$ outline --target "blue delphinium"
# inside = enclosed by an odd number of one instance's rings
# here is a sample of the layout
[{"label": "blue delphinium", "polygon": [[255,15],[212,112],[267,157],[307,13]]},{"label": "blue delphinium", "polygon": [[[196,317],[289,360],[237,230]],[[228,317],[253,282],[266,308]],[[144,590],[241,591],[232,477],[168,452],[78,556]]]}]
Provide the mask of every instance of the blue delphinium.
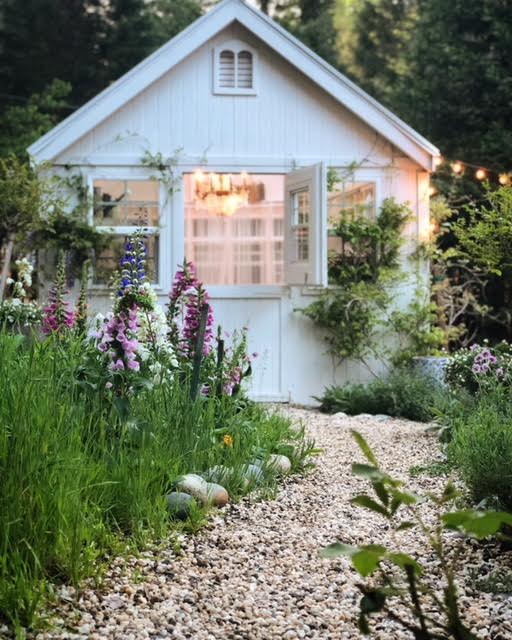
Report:
[{"label": "blue delphinium", "polygon": [[125,253],[121,261],[121,276],[117,296],[119,309],[130,309],[136,306],[145,309],[152,309],[153,305],[152,301],[148,298],[148,288],[149,282],[146,275],[147,250],[145,244],[145,237],[142,231],[137,231],[134,235],[129,238],[125,247]]}]

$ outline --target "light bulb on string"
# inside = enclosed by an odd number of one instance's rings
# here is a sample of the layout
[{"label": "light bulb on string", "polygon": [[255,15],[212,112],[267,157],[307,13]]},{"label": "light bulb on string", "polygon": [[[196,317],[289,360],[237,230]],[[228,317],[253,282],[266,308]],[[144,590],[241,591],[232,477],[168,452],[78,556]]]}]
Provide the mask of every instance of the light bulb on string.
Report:
[{"label": "light bulb on string", "polygon": [[429,197],[432,197],[436,195],[437,191],[435,187],[434,186],[430,186],[428,191]]},{"label": "light bulb on string", "polygon": [[499,175],[499,183],[503,186],[504,186],[508,185],[510,181],[510,176],[507,174],[503,173]]},{"label": "light bulb on string", "polygon": [[463,169],[463,164],[457,161],[458,162],[454,162],[451,166],[452,170],[455,174],[459,174],[462,173]]},{"label": "light bulb on string", "polygon": [[438,156],[434,158],[434,165],[435,169],[439,168],[439,166],[443,163],[443,159],[442,156]]},{"label": "light bulb on string", "polygon": [[487,175],[485,170],[481,168],[476,171],[475,176],[480,181],[485,179]]}]

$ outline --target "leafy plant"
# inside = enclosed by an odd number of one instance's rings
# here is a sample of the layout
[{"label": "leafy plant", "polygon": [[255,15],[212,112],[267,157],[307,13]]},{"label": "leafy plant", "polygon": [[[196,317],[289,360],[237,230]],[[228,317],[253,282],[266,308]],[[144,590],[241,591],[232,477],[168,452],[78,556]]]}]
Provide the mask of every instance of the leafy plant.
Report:
[{"label": "leafy plant", "polygon": [[374,221],[362,218],[355,219],[341,210],[339,220],[333,232],[341,241],[341,250],[329,255],[329,278],[331,285],[322,291],[317,300],[300,311],[325,332],[328,353],[338,362],[348,359],[358,359],[365,363],[368,356],[379,352],[379,332],[383,325],[386,312],[392,300],[391,290],[397,280],[399,271],[399,252],[402,241],[402,231],[406,221],[410,216],[410,209],[405,205],[401,205],[389,198],[383,202],[378,218]]},{"label": "leafy plant", "polygon": [[461,349],[452,355],[445,370],[445,380],[455,389],[463,389],[474,394],[482,390],[494,389],[498,386],[512,387],[512,345],[504,341],[491,348],[486,342],[482,345],[474,344],[468,348]]},{"label": "leafy plant", "polygon": [[150,179],[158,182],[164,186],[168,198],[172,196],[176,191],[179,191],[181,184],[181,177],[176,168],[178,163],[178,159],[182,149],[180,148],[174,152],[173,156],[166,159],[160,151],[154,154],[147,149],[141,159],[142,165],[156,172],[150,176]]},{"label": "leafy plant", "polygon": [[356,415],[360,413],[383,414],[424,422],[431,421],[436,414],[435,409],[436,405],[441,402],[446,393],[435,380],[412,372],[408,370],[396,370],[386,377],[378,378],[366,385],[360,384],[349,384],[342,387],[333,386],[327,389],[322,397],[318,399],[321,403],[320,410],[329,413],[344,412],[350,415]]},{"label": "leafy plant", "polygon": [[472,410],[458,416],[452,422],[452,439],[448,449],[450,457],[459,469],[471,492],[473,499],[478,502],[484,500],[491,503],[497,503],[511,511],[512,507],[512,479],[511,472],[512,450],[512,398],[510,389],[496,387],[480,395]]},{"label": "leafy plant", "polygon": [[397,345],[391,359],[392,364],[398,367],[410,364],[415,356],[437,355],[445,344],[445,333],[440,327],[436,326],[437,318],[437,305],[429,300],[429,294],[418,289],[415,298],[404,311],[398,310],[391,311],[389,322],[393,328],[393,332],[397,339]]},{"label": "leafy plant", "polygon": [[[372,579],[357,585],[363,596],[360,601],[359,628],[363,634],[371,634],[370,622],[374,615],[385,615],[399,627],[409,631],[416,640],[477,640],[478,636],[465,624],[459,605],[456,582],[459,550],[448,549],[444,536],[445,531],[452,530],[479,539],[498,534],[504,525],[512,525],[512,513],[472,510],[450,511],[459,495],[450,481],[441,495],[428,494],[420,497],[408,491],[402,482],[392,477],[380,468],[374,453],[362,435],[353,430],[353,435],[367,462],[352,464],[352,473],[369,481],[375,495],[361,494],[352,499],[352,504],[371,511],[385,519],[386,524],[392,531],[397,546],[402,531],[414,530],[438,561],[439,576],[430,576],[417,558],[396,548],[391,549],[381,544],[373,544],[357,547],[337,542],[323,550],[322,555],[329,558],[345,555],[350,557],[353,567],[361,577]],[[437,511],[434,522],[429,525],[422,516],[420,504],[425,501],[432,503]],[[436,595],[440,589],[443,597]]]}]

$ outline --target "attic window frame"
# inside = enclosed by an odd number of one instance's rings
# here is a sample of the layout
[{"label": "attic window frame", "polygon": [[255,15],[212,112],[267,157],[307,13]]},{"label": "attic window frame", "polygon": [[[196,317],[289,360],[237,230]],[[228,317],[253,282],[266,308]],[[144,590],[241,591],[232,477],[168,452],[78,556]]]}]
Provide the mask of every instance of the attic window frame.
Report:
[{"label": "attic window frame", "polygon": [[[216,95],[247,95],[245,96],[257,95],[257,79],[258,59],[256,50],[244,42],[239,40],[230,40],[214,48],[213,53],[213,93]],[[227,87],[221,86],[220,79],[220,64],[221,54],[226,51],[233,52],[234,58],[234,76],[235,87]],[[252,87],[238,87],[238,74],[239,54],[246,51],[252,55]]]}]

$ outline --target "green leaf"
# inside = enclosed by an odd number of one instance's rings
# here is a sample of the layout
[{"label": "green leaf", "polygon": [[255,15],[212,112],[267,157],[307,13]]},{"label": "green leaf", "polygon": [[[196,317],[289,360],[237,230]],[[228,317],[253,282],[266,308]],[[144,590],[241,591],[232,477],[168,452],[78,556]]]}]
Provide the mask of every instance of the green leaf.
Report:
[{"label": "green leaf", "polygon": [[377,568],[381,560],[386,553],[386,549],[384,547],[377,545],[370,545],[362,548],[353,555],[352,556],[352,563],[354,567],[362,577],[366,577],[372,574]]},{"label": "green leaf", "polygon": [[375,467],[378,468],[378,462],[369,445],[363,436],[359,432],[355,430],[351,430],[351,433],[354,438],[362,452],[370,463]]},{"label": "green leaf", "polygon": [[415,527],[416,525],[417,524],[411,521],[403,521],[396,529],[396,531],[401,531],[410,529]]},{"label": "green leaf", "polygon": [[354,463],[352,466],[352,472],[356,475],[367,479],[373,481],[377,482],[381,482],[386,479],[386,475],[382,473],[379,469],[373,466],[368,465],[359,463]]},{"label": "green leaf", "polygon": [[383,504],[387,506],[389,505],[389,493],[382,482],[372,482],[372,486],[375,492]]},{"label": "green leaf", "polygon": [[476,536],[478,538],[483,538],[497,534],[504,524],[512,526],[512,514],[503,512],[466,510],[444,514],[442,519],[447,528],[456,529],[460,529],[466,533]]},{"label": "green leaf", "polygon": [[419,497],[407,491],[395,491],[393,492],[393,496],[400,500],[402,504],[411,505],[419,503]]},{"label": "green leaf", "polygon": [[352,504],[364,507],[375,512],[379,513],[387,518],[391,517],[386,508],[379,504],[374,500],[367,495],[363,494],[358,496],[351,500]]},{"label": "green leaf", "polygon": [[352,557],[356,553],[360,550],[358,549],[360,548],[349,545],[342,543],[334,543],[322,549],[320,553],[321,557],[330,559],[339,557],[341,555]]},{"label": "green leaf", "polygon": [[415,575],[420,575],[423,573],[423,569],[419,563],[412,557],[406,554],[399,552],[395,553],[390,553],[386,556],[388,560],[402,569],[405,570],[406,567],[413,567]]}]

